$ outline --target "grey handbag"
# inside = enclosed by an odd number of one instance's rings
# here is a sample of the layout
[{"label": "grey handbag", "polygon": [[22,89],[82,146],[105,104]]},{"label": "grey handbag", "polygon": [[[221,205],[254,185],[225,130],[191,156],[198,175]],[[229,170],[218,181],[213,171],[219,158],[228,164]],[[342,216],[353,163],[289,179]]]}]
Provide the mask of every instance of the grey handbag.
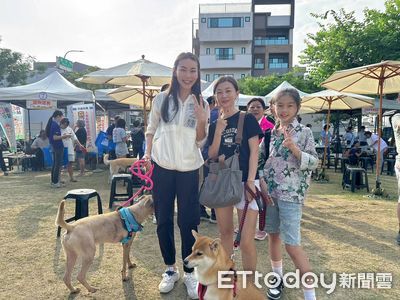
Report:
[{"label": "grey handbag", "polygon": [[237,145],[234,155],[225,160],[225,156],[223,155],[219,156],[217,162],[211,162],[208,159],[205,164],[209,166],[209,173],[204,182],[200,190],[199,201],[201,204],[210,208],[218,208],[231,206],[239,203],[243,195],[242,172],[239,166],[239,149],[242,141],[244,117],[245,117],[245,113],[240,112],[239,116],[237,133],[235,138],[235,142]]}]

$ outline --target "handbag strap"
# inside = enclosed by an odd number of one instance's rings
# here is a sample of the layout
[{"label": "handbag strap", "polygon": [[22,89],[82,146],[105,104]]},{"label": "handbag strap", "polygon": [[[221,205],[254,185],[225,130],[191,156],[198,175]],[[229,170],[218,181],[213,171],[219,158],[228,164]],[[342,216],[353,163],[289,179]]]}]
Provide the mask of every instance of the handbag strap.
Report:
[{"label": "handbag strap", "polygon": [[235,139],[235,143],[239,145],[240,146],[242,141],[243,135],[244,120],[246,113],[240,111],[239,114],[239,118],[237,128],[237,133]]}]

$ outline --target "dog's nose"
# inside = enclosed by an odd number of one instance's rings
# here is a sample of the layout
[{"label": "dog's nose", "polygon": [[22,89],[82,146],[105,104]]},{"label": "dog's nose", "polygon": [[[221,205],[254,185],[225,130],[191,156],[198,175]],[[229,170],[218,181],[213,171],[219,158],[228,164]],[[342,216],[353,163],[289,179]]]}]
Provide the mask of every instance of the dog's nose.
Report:
[{"label": "dog's nose", "polygon": [[185,259],[183,262],[185,266],[188,265],[189,261],[188,259]]}]

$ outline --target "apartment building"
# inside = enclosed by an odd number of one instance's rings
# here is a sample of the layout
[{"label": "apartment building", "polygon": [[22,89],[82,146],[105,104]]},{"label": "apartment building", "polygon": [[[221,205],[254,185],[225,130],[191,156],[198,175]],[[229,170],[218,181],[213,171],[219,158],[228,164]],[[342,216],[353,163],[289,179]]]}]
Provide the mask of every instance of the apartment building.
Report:
[{"label": "apartment building", "polygon": [[251,7],[250,3],[231,3],[227,4],[199,4],[199,17],[196,25],[194,22],[193,52],[199,57],[200,63],[202,80],[211,81],[223,75],[231,75],[238,79],[251,75],[252,61],[252,48],[253,28]]},{"label": "apartment building", "polygon": [[230,75],[238,79],[248,76],[261,76],[272,73],[284,73],[289,71],[292,65],[294,14],[294,0],[254,0],[248,3],[204,4],[199,4],[199,17],[193,20],[192,25],[193,37],[192,42],[193,52],[199,57],[201,68],[202,80],[211,81],[223,75]]}]

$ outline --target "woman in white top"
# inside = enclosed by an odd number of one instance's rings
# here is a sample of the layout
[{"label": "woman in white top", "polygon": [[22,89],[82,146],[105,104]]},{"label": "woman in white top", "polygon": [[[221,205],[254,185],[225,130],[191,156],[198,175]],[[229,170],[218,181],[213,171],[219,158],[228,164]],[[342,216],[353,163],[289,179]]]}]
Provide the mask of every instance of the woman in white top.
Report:
[{"label": "woman in white top", "polygon": [[76,144],[80,145],[80,144],[73,130],[69,125],[70,123],[68,118],[64,118],[60,120],[61,136],[67,135],[71,136],[63,139],[62,140],[65,149],[66,148],[67,148],[68,154],[68,160],[67,169],[70,179],[71,182],[77,182],[77,181],[73,176],[73,170],[72,165],[75,160],[75,149],[74,149]]},{"label": "woman in white top", "polygon": [[[159,94],[155,97],[149,119],[149,123],[146,134],[146,148],[144,159],[151,159],[155,166],[153,173],[154,188],[153,193],[157,223],[157,231],[160,247],[164,262],[168,266],[159,287],[160,293],[169,293],[173,288],[175,283],[179,278],[179,272],[175,266],[174,217],[175,198],[177,198],[177,206],[178,214],[177,221],[180,231],[182,244],[181,253],[183,259],[191,253],[194,239],[190,230],[196,230],[200,220],[199,214],[200,208],[198,199],[199,169],[204,163],[200,150],[206,141],[208,125],[209,108],[208,103],[200,97],[200,68],[198,58],[191,53],[181,53],[177,58],[174,64],[172,80],[168,90]],[[184,266],[185,274],[183,278],[190,298],[197,299],[196,282],[193,273],[193,269]]]}]

